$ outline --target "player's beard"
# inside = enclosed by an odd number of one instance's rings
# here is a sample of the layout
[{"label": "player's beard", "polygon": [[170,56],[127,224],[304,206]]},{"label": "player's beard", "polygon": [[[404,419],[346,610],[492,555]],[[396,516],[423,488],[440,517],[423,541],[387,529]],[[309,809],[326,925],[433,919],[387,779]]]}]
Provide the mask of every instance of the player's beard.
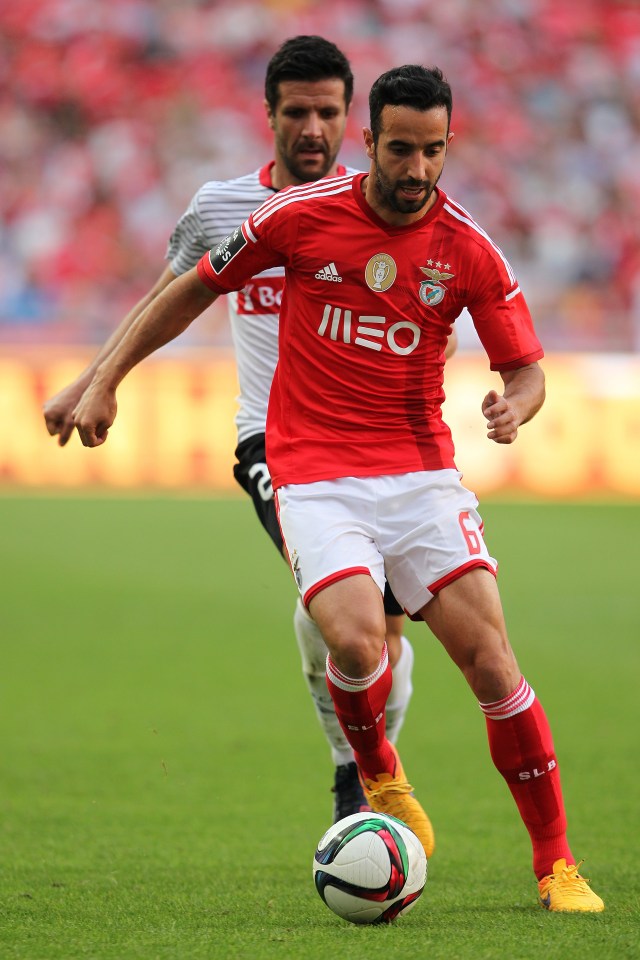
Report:
[{"label": "player's beard", "polygon": [[[419,212],[428,202],[437,183],[438,178],[432,183],[428,181],[420,181],[409,178],[393,182],[386,177],[376,162],[375,169],[375,177],[376,191],[382,206],[401,214],[411,214]],[[398,197],[397,192],[401,187],[420,188],[424,190],[424,194],[420,197],[413,201]]]},{"label": "player's beard", "polygon": [[[313,182],[325,177],[335,162],[338,151],[331,153],[326,143],[308,144],[297,144],[290,152],[281,151],[284,163],[288,171],[294,178],[302,183]],[[306,145],[323,153],[324,159],[320,166],[312,170],[305,168],[303,156],[300,154]]]}]

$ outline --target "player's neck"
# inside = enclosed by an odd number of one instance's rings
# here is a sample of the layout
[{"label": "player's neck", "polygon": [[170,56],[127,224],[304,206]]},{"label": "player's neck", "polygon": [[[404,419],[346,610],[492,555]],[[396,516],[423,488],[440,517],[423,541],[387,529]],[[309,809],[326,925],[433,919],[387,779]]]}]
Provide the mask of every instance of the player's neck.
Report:
[{"label": "player's neck", "polygon": [[[300,185],[308,182],[295,177],[288,169],[285,164],[280,162],[277,159],[271,169],[271,183],[273,188],[278,191],[293,185]],[[337,161],[322,177],[329,177],[336,176],[338,166]]]},{"label": "player's neck", "polygon": [[287,168],[277,160],[271,169],[271,181],[272,187],[276,190],[281,190],[288,186],[299,183],[296,179],[292,177]]}]

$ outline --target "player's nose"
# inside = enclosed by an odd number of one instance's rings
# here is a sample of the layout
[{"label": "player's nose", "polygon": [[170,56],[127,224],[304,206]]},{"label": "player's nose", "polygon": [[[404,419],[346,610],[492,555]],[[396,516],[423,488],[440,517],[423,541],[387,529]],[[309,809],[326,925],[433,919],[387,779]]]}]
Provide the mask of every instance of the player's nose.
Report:
[{"label": "player's nose", "polygon": [[320,139],[322,135],[322,124],[321,119],[318,113],[314,111],[310,111],[305,120],[303,135],[311,139]]},{"label": "player's nose", "polygon": [[417,151],[416,153],[410,155],[408,159],[407,170],[407,176],[417,181],[423,182],[428,179],[428,172],[426,160],[422,153]]}]

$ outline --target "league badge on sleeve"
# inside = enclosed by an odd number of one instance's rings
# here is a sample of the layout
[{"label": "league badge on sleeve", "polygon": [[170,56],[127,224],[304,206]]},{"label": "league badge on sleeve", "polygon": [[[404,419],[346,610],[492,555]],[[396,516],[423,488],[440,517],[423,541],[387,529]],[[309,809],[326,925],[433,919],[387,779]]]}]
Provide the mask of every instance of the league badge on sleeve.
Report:
[{"label": "league badge on sleeve", "polygon": [[213,270],[216,274],[220,274],[224,268],[236,255],[246,245],[247,241],[241,226],[238,226],[232,234],[219,243],[215,251],[211,251],[209,256],[211,265]]}]

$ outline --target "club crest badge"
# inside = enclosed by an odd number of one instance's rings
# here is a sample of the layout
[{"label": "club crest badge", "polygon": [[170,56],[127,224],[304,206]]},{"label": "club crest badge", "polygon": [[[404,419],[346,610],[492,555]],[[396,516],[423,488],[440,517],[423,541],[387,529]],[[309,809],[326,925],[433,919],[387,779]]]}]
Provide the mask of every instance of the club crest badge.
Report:
[{"label": "club crest badge", "polygon": [[[421,271],[430,279],[420,283],[419,292],[419,296],[421,300],[426,306],[433,307],[442,302],[447,291],[443,281],[454,277],[454,273],[442,272],[439,269],[427,267],[420,267]],[[444,266],[448,267],[448,263]]]},{"label": "club crest badge", "polygon": [[365,272],[365,279],[369,288],[375,292],[384,292],[392,286],[397,276],[397,267],[395,261],[390,255],[384,253],[380,253],[373,256],[366,265]]},{"label": "club crest badge", "polygon": [[302,574],[300,568],[300,558],[296,550],[294,550],[292,556],[291,554],[290,562],[295,581],[297,585],[300,590],[302,589]]}]

